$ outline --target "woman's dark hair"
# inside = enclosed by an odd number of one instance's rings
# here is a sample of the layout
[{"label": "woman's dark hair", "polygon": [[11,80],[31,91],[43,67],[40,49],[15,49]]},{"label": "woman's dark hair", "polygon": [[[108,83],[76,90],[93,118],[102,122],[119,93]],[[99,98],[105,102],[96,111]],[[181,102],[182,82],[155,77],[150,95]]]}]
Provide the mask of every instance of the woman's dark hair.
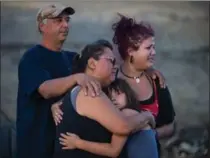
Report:
[{"label": "woman's dark hair", "polygon": [[101,55],[103,55],[104,51],[105,48],[107,47],[113,50],[112,44],[108,41],[103,39],[99,39],[101,40],[98,40],[93,43],[86,45],[83,50],[82,50],[80,54],[75,55],[75,56],[72,63],[72,74],[79,73],[81,73],[85,71],[88,61],[91,58],[95,58],[93,59],[98,60]]},{"label": "woman's dark hair", "polygon": [[118,46],[118,50],[123,60],[124,60],[127,58],[128,54],[127,50],[129,49],[127,48],[131,48],[135,50],[138,50],[140,45],[142,41],[150,37],[154,36],[154,31],[149,24],[147,24],[144,22],[137,23],[135,20],[135,19],[124,16],[120,14],[117,14],[120,16],[120,20],[112,25],[112,28],[114,32],[113,41],[113,43],[117,45]]},{"label": "woman's dark hair", "polygon": [[123,79],[117,78],[118,79],[114,79],[116,80],[114,81],[106,88],[105,92],[110,98],[111,96],[111,91],[113,91],[113,90],[117,92],[117,93],[121,93],[121,92],[125,93],[126,99],[127,99],[127,103],[125,107],[126,108],[133,109],[139,111],[140,111],[139,102],[137,99],[137,97],[135,93],[127,82]]}]

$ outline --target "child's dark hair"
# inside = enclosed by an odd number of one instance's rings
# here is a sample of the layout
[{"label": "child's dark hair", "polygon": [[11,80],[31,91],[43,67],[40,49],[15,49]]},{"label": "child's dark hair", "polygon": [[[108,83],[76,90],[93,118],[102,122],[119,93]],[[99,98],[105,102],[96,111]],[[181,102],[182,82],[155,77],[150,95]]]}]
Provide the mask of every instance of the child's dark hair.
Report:
[{"label": "child's dark hair", "polygon": [[79,73],[81,73],[85,71],[88,61],[91,58],[95,58],[93,59],[98,60],[101,55],[103,55],[104,51],[105,48],[107,47],[113,50],[112,44],[108,41],[103,39],[99,39],[101,40],[98,40],[93,43],[86,45],[82,51],[81,52],[81,53],[76,55],[73,60],[72,65],[72,74]]},{"label": "child's dark hair", "polygon": [[117,78],[118,79],[114,79],[116,80],[112,82],[106,90],[105,92],[106,92],[109,97],[110,97],[111,94],[109,93],[113,90],[119,93],[122,92],[125,94],[127,101],[127,103],[125,107],[124,108],[134,109],[135,110],[140,111],[139,102],[137,99],[137,97],[135,93],[127,82],[123,79]]}]

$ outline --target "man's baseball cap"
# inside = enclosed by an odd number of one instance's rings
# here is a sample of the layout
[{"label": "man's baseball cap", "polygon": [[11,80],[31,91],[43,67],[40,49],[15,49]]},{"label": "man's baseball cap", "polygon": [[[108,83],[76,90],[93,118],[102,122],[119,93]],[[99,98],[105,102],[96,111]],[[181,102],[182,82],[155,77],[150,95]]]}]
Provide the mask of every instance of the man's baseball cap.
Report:
[{"label": "man's baseball cap", "polygon": [[68,15],[72,15],[76,12],[75,11],[72,7],[68,6],[66,6],[59,4],[50,4],[52,5],[48,5],[42,8],[38,11],[37,18],[37,22],[40,22],[44,20],[45,19],[51,18],[55,18],[59,16],[60,14],[64,12],[68,14]]}]

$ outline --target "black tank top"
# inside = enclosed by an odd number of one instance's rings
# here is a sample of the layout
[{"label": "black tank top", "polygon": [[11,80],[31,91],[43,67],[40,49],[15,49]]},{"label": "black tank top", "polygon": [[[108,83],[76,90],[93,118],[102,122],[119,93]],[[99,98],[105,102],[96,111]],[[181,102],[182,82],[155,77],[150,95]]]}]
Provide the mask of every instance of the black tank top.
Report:
[{"label": "black tank top", "polygon": [[76,86],[76,87],[66,94],[63,101],[62,110],[64,112],[62,121],[61,122],[56,128],[56,134],[55,149],[54,158],[109,158],[107,157],[101,156],[90,153],[83,150],[76,149],[72,150],[62,150],[62,146],[59,143],[59,141],[60,133],[64,133],[69,132],[77,134],[82,139],[90,141],[97,142],[109,143],[111,140],[112,133],[111,133],[101,125],[97,122],[93,120],[86,117],[84,117],[78,114],[75,109],[76,107],[76,99],[75,99],[79,91],[79,86]]}]

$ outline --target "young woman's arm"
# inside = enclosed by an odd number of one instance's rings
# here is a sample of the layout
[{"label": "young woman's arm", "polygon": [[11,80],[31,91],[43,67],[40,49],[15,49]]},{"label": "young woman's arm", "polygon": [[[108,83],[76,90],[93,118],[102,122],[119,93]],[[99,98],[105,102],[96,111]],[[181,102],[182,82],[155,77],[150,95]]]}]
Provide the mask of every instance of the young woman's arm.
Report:
[{"label": "young woman's arm", "polygon": [[156,130],[157,134],[157,135],[159,139],[168,137],[172,136],[175,130],[175,122],[173,122],[168,124],[167,124],[157,128]]},{"label": "young woman's arm", "polygon": [[159,113],[156,119],[157,125],[156,131],[157,133],[158,138],[162,138],[169,137],[174,134],[175,130],[175,122],[176,124],[175,117],[175,111],[173,105],[172,98],[169,90],[167,86],[164,89],[160,87],[159,83],[156,79],[157,90],[158,94],[159,108]]},{"label": "young woman's arm", "polygon": [[[112,135],[112,138],[111,143],[102,143],[87,141],[80,138],[76,135],[71,133],[67,133],[67,135],[63,134],[60,135],[62,136],[60,139],[62,145],[64,145],[63,149],[73,149],[77,148],[78,149],[87,151],[95,154],[104,156],[113,157],[113,158],[118,157],[127,139],[127,136],[117,135]],[[130,109],[124,109],[122,112],[124,116],[129,117],[138,114],[138,112]]]},{"label": "young woman's arm", "polygon": [[103,93],[99,96],[95,97],[86,96],[80,91],[76,99],[76,108],[78,113],[83,116],[87,117],[96,121],[106,128],[111,132],[118,135],[128,135],[132,132],[136,130],[141,126],[142,128],[142,124],[144,125],[153,118],[152,114],[148,112],[143,113],[134,115],[135,116],[126,117],[117,109],[115,107],[108,97]]}]

